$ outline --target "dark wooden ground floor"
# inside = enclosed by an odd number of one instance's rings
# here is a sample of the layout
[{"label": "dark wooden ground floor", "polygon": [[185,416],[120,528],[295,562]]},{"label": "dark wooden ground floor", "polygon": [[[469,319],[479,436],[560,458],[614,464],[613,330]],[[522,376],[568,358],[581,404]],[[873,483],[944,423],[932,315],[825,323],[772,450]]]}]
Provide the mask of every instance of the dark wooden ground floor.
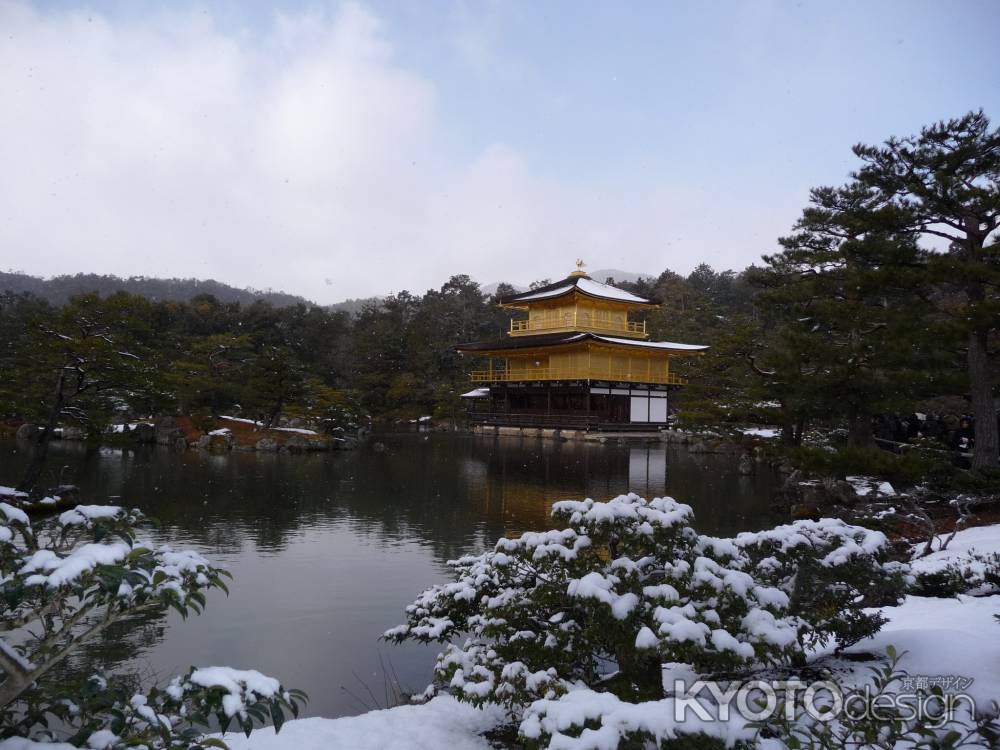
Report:
[{"label": "dark wooden ground floor", "polygon": [[554,382],[506,383],[490,385],[488,395],[470,400],[469,418],[473,422],[487,424],[583,429],[598,429],[602,427],[629,428],[654,428],[668,424],[669,404],[669,391],[676,386],[610,383],[597,381],[569,382]]}]

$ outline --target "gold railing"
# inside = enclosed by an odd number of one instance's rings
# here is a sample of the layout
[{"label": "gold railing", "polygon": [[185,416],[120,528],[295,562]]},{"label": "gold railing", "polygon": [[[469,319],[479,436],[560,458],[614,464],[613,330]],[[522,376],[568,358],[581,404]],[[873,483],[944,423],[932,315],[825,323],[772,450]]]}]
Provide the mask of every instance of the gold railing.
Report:
[{"label": "gold railing", "polygon": [[614,333],[622,333],[627,335],[642,336],[646,335],[646,321],[627,321],[618,323],[611,321],[598,319],[591,316],[568,315],[560,318],[538,319],[533,320],[523,319],[510,321],[510,335],[516,335],[547,330],[575,330]]},{"label": "gold railing", "polygon": [[592,368],[580,367],[558,368],[540,367],[536,368],[509,370],[504,369],[482,370],[472,371],[469,376],[473,382],[550,381],[551,380],[602,380],[620,382],[630,382],[683,385],[687,383],[685,379],[671,373],[665,375],[614,368]]}]

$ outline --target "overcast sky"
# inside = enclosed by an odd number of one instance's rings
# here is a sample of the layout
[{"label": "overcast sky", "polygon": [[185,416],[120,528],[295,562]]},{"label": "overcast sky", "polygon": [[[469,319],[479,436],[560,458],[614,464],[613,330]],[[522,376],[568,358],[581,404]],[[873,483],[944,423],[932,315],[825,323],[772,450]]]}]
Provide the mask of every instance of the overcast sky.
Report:
[{"label": "overcast sky", "polygon": [[484,283],[564,276],[580,256],[593,268],[687,272],[702,260],[720,269],[744,267],[768,251],[796,218],[811,186],[841,182],[854,165],[850,145],[913,132],[924,124],[980,107],[1000,119],[1000,3],[994,0],[822,2],[460,2],[420,0],[357,3],[171,2],[0,2],[0,269],[43,275],[82,272],[213,278],[240,286],[281,289],[323,302],[408,289],[420,293],[462,272]]}]

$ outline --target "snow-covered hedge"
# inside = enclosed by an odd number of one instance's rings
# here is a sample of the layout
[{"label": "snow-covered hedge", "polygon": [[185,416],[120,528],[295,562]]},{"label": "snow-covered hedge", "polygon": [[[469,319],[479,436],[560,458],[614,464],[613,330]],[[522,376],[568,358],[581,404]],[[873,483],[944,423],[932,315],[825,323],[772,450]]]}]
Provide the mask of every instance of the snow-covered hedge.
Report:
[{"label": "snow-covered hedge", "polygon": [[631,493],[603,503],[592,500],[557,502],[552,510],[558,528],[500,540],[492,551],[451,562],[455,580],[429,588],[406,609],[406,623],[385,633],[386,639],[451,642],[437,658],[434,688],[446,688],[461,700],[477,705],[494,702],[517,710],[540,700],[552,701],[582,687],[611,693],[625,701],[663,699],[661,665],[665,662],[688,663],[699,673],[734,672],[801,659],[805,649],[831,640],[846,645],[879,628],[880,617],[862,609],[869,604],[898,601],[906,582],[905,568],[886,560],[887,542],[882,534],[834,520],[805,521],[727,540],[703,535],[692,529],[692,509],[669,498],[643,499]]}]

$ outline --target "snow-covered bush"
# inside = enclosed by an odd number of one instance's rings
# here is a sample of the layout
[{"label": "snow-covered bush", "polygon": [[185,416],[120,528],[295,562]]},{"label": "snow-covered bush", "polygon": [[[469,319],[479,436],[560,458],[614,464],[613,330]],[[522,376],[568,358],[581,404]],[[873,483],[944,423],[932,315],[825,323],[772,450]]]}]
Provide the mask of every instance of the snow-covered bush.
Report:
[{"label": "snow-covered bush", "polygon": [[[500,540],[490,552],[453,561],[454,581],[427,589],[406,611],[406,623],[385,633],[387,640],[450,641],[465,634],[464,642],[448,645],[436,661],[435,684],[474,704],[497,703],[516,709],[586,687],[629,701],[663,698],[661,666],[664,662],[687,663],[700,673],[732,673],[796,660],[806,647],[862,629],[878,628],[879,618],[861,612],[866,600],[855,593],[880,577],[902,584],[903,570],[884,562],[885,536],[836,521],[793,524],[768,533],[721,539],[698,534],[692,527],[692,508],[665,497],[647,501],[631,493],[603,503],[592,500],[557,502],[552,512],[559,528]],[[805,589],[829,585],[837,590],[827,598]],[[853,575],[861,576],[860,586],[847,579]]]},{"label": "snow-covered bush", "polygon": [[82,505],[34,526],[22,509],[0,502],[0,669],[4,678],[0,686],[0,739],[18,737],[43,742],[61,741],[105,750],[140,745],[150,749],[220,746],[217,740],[203,736],[213,718],[223,730],[234,722],[245,732],[268,718],[280,726],[286,711],[296,716],[303,694],[284,690],[277,681],[256,672],[219,668],[195,669],[165,686],[141,695],[96,676],[80,694],[64,694],[45,675],[87,640],[125,617],[172,608],[184,615],[200,613],[206,602],[205,592],[214,588],[225,590],[227,573],[193,551],[176,551],[168,546],[146,546],[136,541],[136,528],[147,522],[141,512],[113,506]]},{"label": "snow-covered bush", "polygon": [[529,750],[548,748],[563,750],[602,750],[606,748],[674,750],[747,750],[756,746],[754,742],[757,732],[749,723],[734,713],[727,721],[703,720],[691,712],[681,720],[676,719],[674,701],[672,697],[635,703],[624,701],[614,694],[578,688],[558,698],[536,700],[526,710],[517,732]]},{"label": "snow-covered bush", "polygon": [[[801,688],[788,692],[776,691],[774,710],[751,722],[734,708],[722,719],[717,706],[702,716],[692,710],[677,713],[674,697],[638,703],[627,702],[609,693],[578,688],[558,698],[537,700],[526,709],[518,731],[527,749],[600,750],[607,748],[632,748],[649,750],[813,750],[919,748],[949,750],[997,747],[1000,742],[1000,725],[996,705],[975,712],[968,701],[938,687],[913,690],[904,684],[913,677],[897,667],[902,656],[890,646],[886,665],[865,671],[871,675],[857,683],[827,672],[823,677],[823,689],[807,705]],[[748,702],[753,712],[764,708],[762,696]],[[835,694],[842,707],[850,701],[850,711],[836,710]]]},{"label": "snow-covered bush", "polygon": [[919,570],[915,570],[915,578],[914,593],[925,596],[948,597],[963,593],[977,595],[985,595],[1000,592],[1000,553],[978,553],[971,553],[937,565],[923,565]]},{"label": "snow-covered bush", "polygon": [[805,520],[763,531],[742,533],[735,538],[735,543],[748,557],[754,577],[760,582],[782,589],[789,597],[789,614],[800,619],[799,642],[804,646],[820,645],[832,638],[842,649],[878,631],[884,621],[881,616],[862,609],[898,603],[910,581],[906,565],[887,560],[888,544],[886,536],[881,532],[847,524],[838,519],[824,518],[815,521]]}]

